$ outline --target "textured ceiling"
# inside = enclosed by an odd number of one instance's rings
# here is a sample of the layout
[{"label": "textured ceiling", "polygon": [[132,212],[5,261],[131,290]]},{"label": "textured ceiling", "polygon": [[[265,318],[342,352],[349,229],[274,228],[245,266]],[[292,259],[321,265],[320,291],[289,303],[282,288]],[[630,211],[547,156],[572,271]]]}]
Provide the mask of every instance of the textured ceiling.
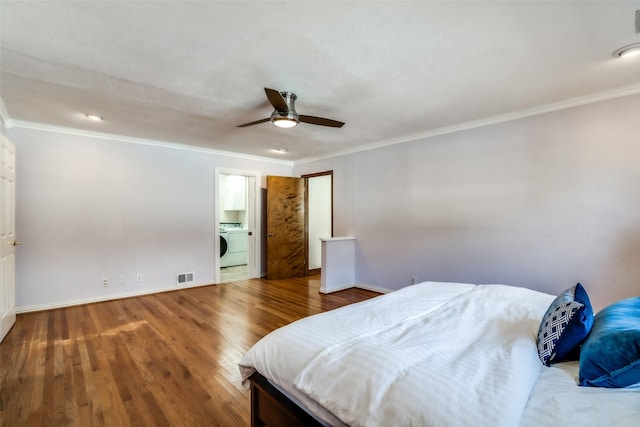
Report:
[{"label": "textured ceiling", "polygon": [[[458,2],[285,2],[61,1],[38,2],[1,0],[0,96],[8,115],[8,126],[36,123],[289,160],[309,159],[412,138],[469,123],[562,105],[566,100],[585,99],[603,94],[640,92],[640,59],[613,59],[613,50],[640,40],[635,30],[635,11],[640,9],[640,1]],[[341,129],[302,124],[291,129],[278,129],[269,122],[242,129],[236,125],[270,116],[272,109],[265,98],[264,87],[297,93],[297,112],[347,122]],[[86,120],[85,113],[97,113],[106,119],[98,123]],[[273,153],[272,148],[287,148],[286,154]]]}]

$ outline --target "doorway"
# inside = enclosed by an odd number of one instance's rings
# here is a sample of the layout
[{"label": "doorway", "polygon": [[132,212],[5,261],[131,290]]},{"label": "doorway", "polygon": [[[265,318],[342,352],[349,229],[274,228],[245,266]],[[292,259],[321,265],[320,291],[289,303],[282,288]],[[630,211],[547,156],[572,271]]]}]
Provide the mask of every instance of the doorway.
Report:
[{"label": "doorway", "polygon": [[215,224],[214,243],[214,265],[215,283],[223,283],[260,277],[258,270],[259,262],[258,245],[256,241],[259,225],[256,219],[256,199],[259,176],[258,172],[216,168],[215,179],[215,207],[214,220]]},{"label": "doorway", "polygon": [[305,210],[307,237],[307,258],[306,262],[308,275],[321,273],[321,238],[333,237],[333,175],[332,171],[324,172],[302,176],[306,182],[306,193],[307,193]]},{"label": "doorway", "polygon": [[267,278],[272,279],[281,279],[305,276],[321,272],[321,237],[332,237],[332,201],[333,197],[332,186],[332,171],[320,173],[305,175],[299,178],[291,177],[267,176],[266,230],[267,242]]}]

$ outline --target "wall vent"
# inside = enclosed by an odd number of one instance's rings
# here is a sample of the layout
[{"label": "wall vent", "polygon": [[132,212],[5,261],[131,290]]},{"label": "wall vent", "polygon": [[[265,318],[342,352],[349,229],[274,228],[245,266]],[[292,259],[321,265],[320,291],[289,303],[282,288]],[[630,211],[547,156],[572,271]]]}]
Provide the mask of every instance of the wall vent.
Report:
[{"label": "wall vent", "polygon": [[190,272],[186,273],[181,273],[177,274],[177,284],[180,285],[194,282],[194,274],[193,272]]}]

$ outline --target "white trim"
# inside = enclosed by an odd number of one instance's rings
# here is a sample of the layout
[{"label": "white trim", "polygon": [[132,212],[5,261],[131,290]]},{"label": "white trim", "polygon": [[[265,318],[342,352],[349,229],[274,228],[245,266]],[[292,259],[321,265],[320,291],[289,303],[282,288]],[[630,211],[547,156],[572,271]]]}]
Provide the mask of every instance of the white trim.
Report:
[{"label": "white trim", "polygon": [[356,284],[351,287],[353,287],[371,291],[385,294],[395,291],[392,289],[384,288],[363,284]]},{"label": "white trim", "polygon": [[191,285],[185,286],[182,284],[172,288],[162,288],[131,292],[127,292],[95,297],[70,300],[60,302],[32,305],[28,306],[16,307],[16,313],[25,313],[50,310],[94,303],[141,296],[152,294],[183,290],[186,289],[207,286],[216,286],[219,284],[205,283]]},{"label": "white trim", "polygon": [[346,236],[344,237],[334,237],[320,238],[320,241],[336,241],[349,240],[353,240],[357,239],[354,237]]},{"label": "white trim", "polygon": [[336,292],[342,291],[348,289],[354,288],[357,286],[350,284],[349,285],[345,285],[341,287],[333,288],[332,288],[329,290],[323,289],[322,286],[319,290],[320,293],[325,294],[330,294]]},{"label": "white trim", "polygon": [[362,284],[354,284],[352,285],[347,285],[339,288],[335,288],[328,291],[321,288],[319,292],[323,294],[330,294],[335,292],[342,291],[348,289],[356,288],[375,292],[384,294],[389,293],[395,291],[387,288],[383,288]]},{"label": "white trim", "polygon": [[0,98],[0,119],[5,125],[5,127],[10,127],[9,124],[11,120],[5,105],[1,97]]},{"label": "white trim", "polygon": [[[113,294],[97,297],[69,300],[55,303],[39,304],[27,306],[16,307],[16,314],[51,310],[95,303],[122,299],[127,298],[143,296],[152,294],[176,291],[192,288],[208,286],[219,286],[224,284],[201,283],[188,286],[180,286],[172,288],[165,288],[151,289],[142,291]],[[383,288],[362,284],[356,284],[347,286],[343,288],[333,290],[329,292],[318,291],[324,294],[327,294],[342,290],[353,288],[357,288],[380,293],[389,293],[395,291],[391,289]]]},{"label": "white trim", "polygon": [[77,136],[88,137],[113,141],[139,144],[201,153],[231,157],[286,165],[292,167],[293,163],[289,161],[226,151],[203,147],[149,139],[132,137],[121,135],[82,130],[81,129],[69,128],[18,120],[11,120],[11,126],[6,126],[16,128],[33,130]]},{"label": "white trim", "polygon": [[[88,131],[10,119],[5,108],[3,112],[4,104],[0,105],[0,116],[5,122],[5,128],[19,128],[44,131],[133,143],[205,153],[260,161],[286,165],[292,167],[298,165],[337,157],[392,145],[404,143],[491,125],[543,114],[636,94],[640,94],[640,83],[583,96],[576,97],[519,111],[493,116],[456,125],[443,127],[421,133],[365,144],[322,156],[287,161],[266,157],[250,155],[176,143]],[[2,115],[6,113],[6,118]]]},{"label": "white trim", "polygon": [[[220,218],[220,208],[221,204],[220,199],[220,174],[245,176],[254,178],[254,208],[252,213],[255,230],[251,230],[255,238],[253,259],[255,264],[249,267],[249,278],[257,278],[257,272],[261,271],[262,265],[262,242],[261,238],[262,234],[261,208],[262,204],[262,194],[261,190],[262,180],[262,173],[258,171],[238,169],[222,167],[215,167],[214,172],[214,252],[216,255],[220,253],[220,232],[219,228]],[[221,283],[220,260],[220,256],[214,256],[214,283]]]},{"label": "white trim", "polygon": [[293,161],[294,166],[301,164],[333,158],[341,156],[397,144],[419,140],[462,131],[520,119],[575,107],[622,97],[638,94],[640,93],[640,83],[584,96],[571,98],[561,101],[515,112],[498,115],[450,126],[446,126],[422,133],[391,139],[355,147],[323,156],[303,159]]}]

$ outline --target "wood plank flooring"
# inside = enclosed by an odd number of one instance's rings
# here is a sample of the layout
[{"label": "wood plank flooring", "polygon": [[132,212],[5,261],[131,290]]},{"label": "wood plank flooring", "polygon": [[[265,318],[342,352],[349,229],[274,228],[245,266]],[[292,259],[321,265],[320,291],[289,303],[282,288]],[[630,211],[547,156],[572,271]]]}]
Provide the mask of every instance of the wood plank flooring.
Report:
[{"label": "wood plank flooring", "polygon": [[241,386],[237,362],[251,346],[270,331],[300,318],[373,297],[379,294],[359,289],[351,289],[328,295],[319,294],[319,276],[275,281],[256,279],[175,291],[49,311],[18,315],[17,322],[0,346],[0,426],[248,426],[250,422],[250,393]]}]

